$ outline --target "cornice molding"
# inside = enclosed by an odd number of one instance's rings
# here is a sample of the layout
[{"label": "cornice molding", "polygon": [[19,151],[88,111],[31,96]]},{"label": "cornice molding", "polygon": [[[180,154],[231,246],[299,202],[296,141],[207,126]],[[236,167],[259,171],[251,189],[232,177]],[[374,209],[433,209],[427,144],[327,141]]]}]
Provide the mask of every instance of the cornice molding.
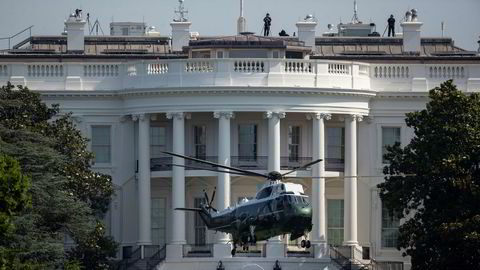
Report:
[{"label": "cornice molding", "polygon": [[319,120],[323,119],[324,120],[331,120],[332,116],[332,114],[328,113],[324,113],[317,112],[313,113],[307,113],[306,116],[307,120],[312,120],[314,119]]},{"label": "cornice molding", "polygon": [[213,116],[218,119],[220,118],[231,119],[235,118],[235,116],[234,112],[230,111],[215,111],[214,113],[213,111]]},{"label": "cornice molding", "polygon": [[284,119],[286,117],[286,113],[284,112],[278,112],[268,111],[264,113],[264,118],[269,119],[273,118]]},{"label": "cornice molding", "polygon": [[181,112],[167,112],[166,114],[166,118],[169,119],[174,119],[178,120],[191,119],[191,113]]}]

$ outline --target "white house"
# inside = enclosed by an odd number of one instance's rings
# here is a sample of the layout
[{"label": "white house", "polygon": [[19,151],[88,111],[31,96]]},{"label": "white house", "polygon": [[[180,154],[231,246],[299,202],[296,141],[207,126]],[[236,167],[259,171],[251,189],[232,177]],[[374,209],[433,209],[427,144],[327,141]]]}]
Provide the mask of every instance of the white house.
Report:
[{"label": "white house", "polygon": [[[129,266],[141,262],[160,269],[215,269],[221,260],[225,269],[272,269],[277,260],[282,269],[341,269],[342,255],[355,264],[374,264],[381,269],[409,269],[409,259],[395,249],[397,229],[401,221],[392,218],[383,209],[376,186],[382,180],[384,146],[399,142],[406,145],[414,134],[404,123],[405,113],[424,108],[429,90],[450,78],[464,92],[480,91],[480,55],[455,47],[452,38],[421,38],[421,23],[414,18],[403,23],[403,36],[398,38],[334,36],[322,37],[315,36],[317,23],[311,16],[297,23],[299,37],[262,37],[251,34],[209,37],[199,36],[190,41],[190,23],[181,12],[181,18],[172,22],[172,38],[161,36],[84,36],[85,18],[72,14],[66,22],[67,36],[33,36],[0,55],[0,83],[12,82],[40,92],[47,104],[59,103],[63,112],[72,112],[77,126],[90,141],[90,148],[95,154],[94,169],[112,176],[116,190],[106,222],[110,233],[122,246],[119,256]],[[285,236],[275,238],[251,248],[258,251],[231,257],[229,236],[208,231],[200,219],[192,213],[172,210],[177,207],[196,207],[204,200],[203,189],[209,194],[217,188],[215,208],[234,207],[241,199],[253,197],[263,183],[262,179],[171,166],[171,164],[194,165],[181,159],[162,155],[164,150],[260,172],[287,170],[321,157],[327,162],[290,175],[286,181],[302,184],[310,197],[313,210],[313,229],[309,236],[314,246],[305,253]]]}]

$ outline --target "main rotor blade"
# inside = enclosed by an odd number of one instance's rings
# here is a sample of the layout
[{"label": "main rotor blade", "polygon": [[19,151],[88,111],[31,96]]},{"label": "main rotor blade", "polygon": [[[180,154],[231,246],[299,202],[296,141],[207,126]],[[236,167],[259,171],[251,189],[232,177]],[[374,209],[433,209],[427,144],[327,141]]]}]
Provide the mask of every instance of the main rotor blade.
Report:
[{"label": "main rotor blade", "polygon": [[208,168],[192,166],[183,165],[175,164],[169,164],[172,166],[181,167],[189,169],[201,170],[205,170],[215,172],[226,173],[238,175],[245,176],[250,176],[252,175],[238,172],[219,170],[217,170],[213,168]]},{"label": "main rotor blade", "polygon": [[219,164],[212,162],[199,159],[187,156],[174,153],[166,151],[162,151],[162,153],[182,158],[189,160],[195,161],[201,163],[208,164],[212,166],[231,170],[241,172],[247,175],[253,176],[257,176],[261,177],[268,178],[268,176],[263,174],[258,173],[246,170],[244,170],[232,167]]},{"label": "main rotor blade", "polygon": [[203,189],[205,200],[207,202],[205,202],[208,208],[209,205],[210,207],[209,198],[207,192],[204,190]]},{"label": "main rotor blade", "polygon": [[317,163],[323,161],[323,159],[317,159],[317,160],[310,162],[299,167],[297,167],[290,171],[286,173],[282,174],[282,177],[289,174],[294,172],[300,169],[302,169],[308,167]]}]

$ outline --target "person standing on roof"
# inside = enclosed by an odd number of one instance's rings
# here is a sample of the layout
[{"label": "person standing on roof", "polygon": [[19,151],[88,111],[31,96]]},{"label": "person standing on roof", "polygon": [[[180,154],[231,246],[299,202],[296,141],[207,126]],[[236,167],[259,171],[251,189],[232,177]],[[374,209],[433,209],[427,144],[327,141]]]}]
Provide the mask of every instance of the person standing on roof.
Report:
[{"label": "person standing on roof", "polygon": [[268,12],[263,20],[264,22],[264,36],[269,36],[270,34],[270,29],[272,20],[269,13]]},{"label": "person standing on roof", "polygon": [[387,21],[388,23],[388,36],[389,38],[392,34],[392,37],[395,37],[395,21],[393,13]]}]

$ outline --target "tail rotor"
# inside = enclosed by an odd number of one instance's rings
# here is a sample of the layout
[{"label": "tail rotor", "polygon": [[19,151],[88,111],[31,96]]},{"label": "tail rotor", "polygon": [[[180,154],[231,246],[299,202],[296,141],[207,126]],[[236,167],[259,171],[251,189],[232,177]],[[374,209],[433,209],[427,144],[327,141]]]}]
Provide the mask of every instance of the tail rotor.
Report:
[{"label": "tail rotor", "polygon": [[216,191],[216,187],[215,186],[214,191],[213,190],[212,196],[210,201],[207,193],[204,189],[204,194],[206,203],[205,208],[208,210],[212,209],[213,211],[218,212],[218,210],[212,206],[213,201],[215,197]]}]

